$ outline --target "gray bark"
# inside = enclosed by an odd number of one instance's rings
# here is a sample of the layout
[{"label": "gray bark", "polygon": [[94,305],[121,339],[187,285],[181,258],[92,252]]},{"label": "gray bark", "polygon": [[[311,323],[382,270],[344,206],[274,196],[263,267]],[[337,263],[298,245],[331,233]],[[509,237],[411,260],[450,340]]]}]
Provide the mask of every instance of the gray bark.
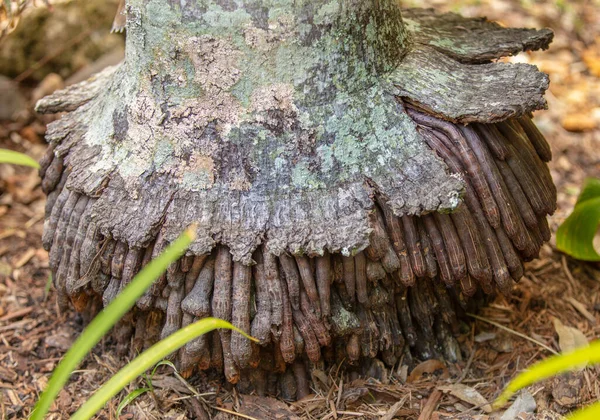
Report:
[{"label": "gray bark", "polygon": [[192,2],[133,0],[127,5],[127,58],[119,68],[107,70],[90,81],[55,94],[37,104],[40,112],[71,111],[48,129],[48,136],[71,171],[66,188],[95,198],[91,216],[101,233],[136,247],[145,247],[160,233],[169,241],[191,222],[199,222],[198,238],[190,249],[196,254],[207,254],[218,242],[229,246],[235,260],[250,264],[252,252],[263,242],[271,252],[316,255],[327,251],[353,255],[368,246],[373,196],[379,195],[397,216],[452,210],[459,204],[464,185],[428,147],[395,95],[439,116],[455,121],[495,121],[528,113],[545,105],[542,96],[548,79],[533,68],[506,64],[469,65],[522,49],[545,47],[551,37],[547,31],[509,30],[484,21],[411,9],[405,24],[395,1],[368,1],[346,0],[287,3],[265,1],[229,2],[216,1]]}]

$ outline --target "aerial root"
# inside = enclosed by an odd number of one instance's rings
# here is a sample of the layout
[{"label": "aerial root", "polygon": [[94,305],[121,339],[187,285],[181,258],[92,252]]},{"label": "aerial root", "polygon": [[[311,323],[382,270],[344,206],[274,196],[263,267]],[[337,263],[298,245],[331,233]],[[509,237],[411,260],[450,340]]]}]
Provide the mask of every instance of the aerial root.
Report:
[{"label": "aerial root", "polygon": [[[546,216],[555,210],[556,192],[545,164],[551,157],[550,148],[528,116],[497,124],[475,124],[463,127],[408,109],[425,141],[446,163],[449,169],[465,178],[465,198],[452,214],[434,213],[396,217],[383,196],[377,196],[370,219],[372,229],[369,246],[350,255],[274,255],[264,244],[253,253],[253,267],[234,261],[229,248],[219,244],[210,255],[186,255],[168,269],[137,302],[135,309],[114,328],[118,351],[135,354],[181,328],[209,316],[225,319],[258,339],[257,345],[235,332],[222,330],[197,338],[172,355],[186,378],[198,370],[214,369],[223,373],[228,381],[261,394],[279,392],[284,398],[297,399],[310,394],[310,369],[342,361],[361,374],[383,375],[381,366],[434,357],[455,361],[462,357],[455,337],[469,297],[481,302],[481,291],[488,294],[498,291],[507,295],[523,274],[523,262],[536,257],[550,233]],[[54,156],[52,147],[42,160],[43,189],[49,194],[43,244],[50,252],[50,263],[61,306],[71,302],[78,310],[87,311],[99,298],[105,307],[151,259],[159,255],[168,244],[159,228],[157,236],[143,248],[135,248],[97,228],[92,214],[95,199],[65,188],[69,172],[62,158]]]}]

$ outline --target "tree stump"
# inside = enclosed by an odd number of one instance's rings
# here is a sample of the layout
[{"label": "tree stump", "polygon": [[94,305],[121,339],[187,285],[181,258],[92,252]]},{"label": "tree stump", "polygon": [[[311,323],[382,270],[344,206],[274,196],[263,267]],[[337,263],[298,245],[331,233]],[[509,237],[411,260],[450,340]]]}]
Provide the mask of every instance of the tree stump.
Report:
[{"label": "tree stump", "polygon": [[150,288],[115,333],[121,349],[138,351],[201,317],[216,316],[229,321],[261,340],[257,346],[236,333],[219,331],[188,343],[175,357],[185,375],[212,368],[245,391],[278,392],[291,399],[309,392],[307,369],[343,361],[364,375],[373,375],[384,364],[436,357],[456,362],[462,356],[455,338],[466,306],[498,291],[507,295],[523,274],[523,261],[534,259],[551,234],[545,217],[556,210],[556,191],[546,164],[551,158],[550,148],[531,120],[531,112],[546,107],[547,76],[531,65],[496,62],[499,57],[547,47],[553,37],[550,30],[507,29],[489,21],[419,9],[401,10],[395,0],[239,1],[178,2],[161,0],[129,0],[127,7],[127,49],[125,62],[40,101],[36,109],[45,113],[66,112],[61,119],[49,125],[47,135],[50,146],[42,164],[43,187],[48,196],[43,244],[48,251],[60,302],[86,312],[98,301],[108,304],[134,275],[192,222],[198,223],[198,236],[187,254]]}]

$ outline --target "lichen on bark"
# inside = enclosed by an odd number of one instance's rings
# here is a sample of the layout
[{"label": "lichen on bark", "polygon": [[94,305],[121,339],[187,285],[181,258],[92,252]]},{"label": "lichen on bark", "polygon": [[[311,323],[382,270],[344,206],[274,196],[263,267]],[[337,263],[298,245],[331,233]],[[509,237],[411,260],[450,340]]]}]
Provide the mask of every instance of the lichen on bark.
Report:
[{"label": "lichen on bark", "polygon": [[[456,62],[448,55],[475,56],[474,62],[504,50],[498,45],[483,52],[473,37],[458,36],[449,24],[450,15],[432,18],[426,13],[410,12],[407,26],[395,1],[324,0],[308,2],[252,1],[236,3],[210,0],[195,3],[157,0],[131,0],[127,6],[128,26],[126,61],[118,68],[107,71],[84,89],[75,87],[41,101],[37,109],[55,112],[62,109],[73,111],[49,128],[49,136],[70,169],[66,187],[96,199],[90,215],[103,234],[137,247],[146,247],[159,232],[169,241],[191,222],[199,223],[199,234],[190,251],[206,255],[218,242],[229,246],[235,261],[252,262],[252,252],[263,242],[274,253],[321,255],[325,250],[352,255],[368,246],[374,196],[380,197],[397,216],[452,211],[459,203],[465,184],[427,146],[396,94],[444,118],[460,121],[498,120],[521,115],[542,106],[543,75],[528,69],[535,91],[520,89],[503,75],[519,68],[500,64],[472,65]],[[523,37],[522,48],[543,46],[548,34],[512,32],[494,27],[495,33],[512,40],[511,54]],[[442,22],[444,38],[465,40],[462,53],[451,46],[432,51],[426,44],[436,43],[431,20]],[[490,108],[494,94],[510,89],[517,89],[510,104]],[[464,78],[477,74],[482,86],[474,95]],[[446,75],[457,70],[455,79]]]}]

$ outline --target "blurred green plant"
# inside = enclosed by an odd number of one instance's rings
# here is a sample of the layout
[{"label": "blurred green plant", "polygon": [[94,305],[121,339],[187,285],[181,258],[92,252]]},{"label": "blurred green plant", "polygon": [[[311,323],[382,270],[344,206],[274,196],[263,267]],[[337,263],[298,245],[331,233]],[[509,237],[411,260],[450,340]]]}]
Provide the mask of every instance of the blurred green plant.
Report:
[{"label": "blurred green plant", "polygon": [[0,149],[0,163],[5,163],[26,166],[35,168],[39,168],[39,165],[37,161],[25,154],[10,150],[6,149]]},{"label": "blurred green plant", "polygon": [[[169,265],[178,260],[187,249],[190,243],[196,238],[196,226],[192,225],[159,256],[143,268],[134,278],[131,282],[99,315],[95,317],[66,354],[63,359],[54,371],[48,385],[35,406],[30,418],[32,420],[43,420],[54,400],[69,378],[72,373],[83,359],[102,338],[133,306],[137,300],[150,286],[157,278],[165,272]],[[194,332],[201,328],[196,325]],[[149,367],[144,367],[141,372],[145,371]],[[137,362],[141,365],[138,357]],[[148,350],[153,350],[155,346]]]},{"label": "blurred green plant", "polygon": [[558,249],[563,252],[577,259],[587,261],[600,261],[600,256],[594,248],[594,241],[600,221],[600,180],[589,178],[585,182],[576,204],[572,213],[558,229],[556,239]]},{"label": "blurred green plant", "polygon": [[[128,384],[170,354],[176,351],[190,341],[204,334],[217,329],[228,329],[238,332],[250,340],[258,341],[224,320],[213,318],[205,318],[179,330],[168,337],[160,341],[141,354],[113,376],[88,400],[81,407],[71,418],[71,420],[88,420],[98,411],[114,396]],[[151,385],[146,389],[142,388],[128,395],[129,402],[152,389]]]},{"label": "blurred green plant", "polygon": [[[556,355],[535,364],[512,380],[494,403],[494,408],[499,409],[506,404],[511,397],[519,390],[533,384],[561,373],[577,370],[581,369],[581,365],[592,364],[600,364],[600,340],[594,342],[589,345],[565,354]],[[600,403],[595,404],[580,410],[569,416],[568,420],[596,420],[600,418]]]},{"label": "blurred green plant", "polygon": [[150,374],[143,373],[141,375],[145,382],[146,386],[138,388],[127,394],[123,400],[118,404],[116,415],[119,419],[124,408],[125,408],[132,402],[140,396],[148,392],[154,393],[153,383],[152,382],[157,370],[160,366],[167,365],[171,367],[177,374],[177,370],[173,363],[167,360],[162,360],[155,365]]}]

